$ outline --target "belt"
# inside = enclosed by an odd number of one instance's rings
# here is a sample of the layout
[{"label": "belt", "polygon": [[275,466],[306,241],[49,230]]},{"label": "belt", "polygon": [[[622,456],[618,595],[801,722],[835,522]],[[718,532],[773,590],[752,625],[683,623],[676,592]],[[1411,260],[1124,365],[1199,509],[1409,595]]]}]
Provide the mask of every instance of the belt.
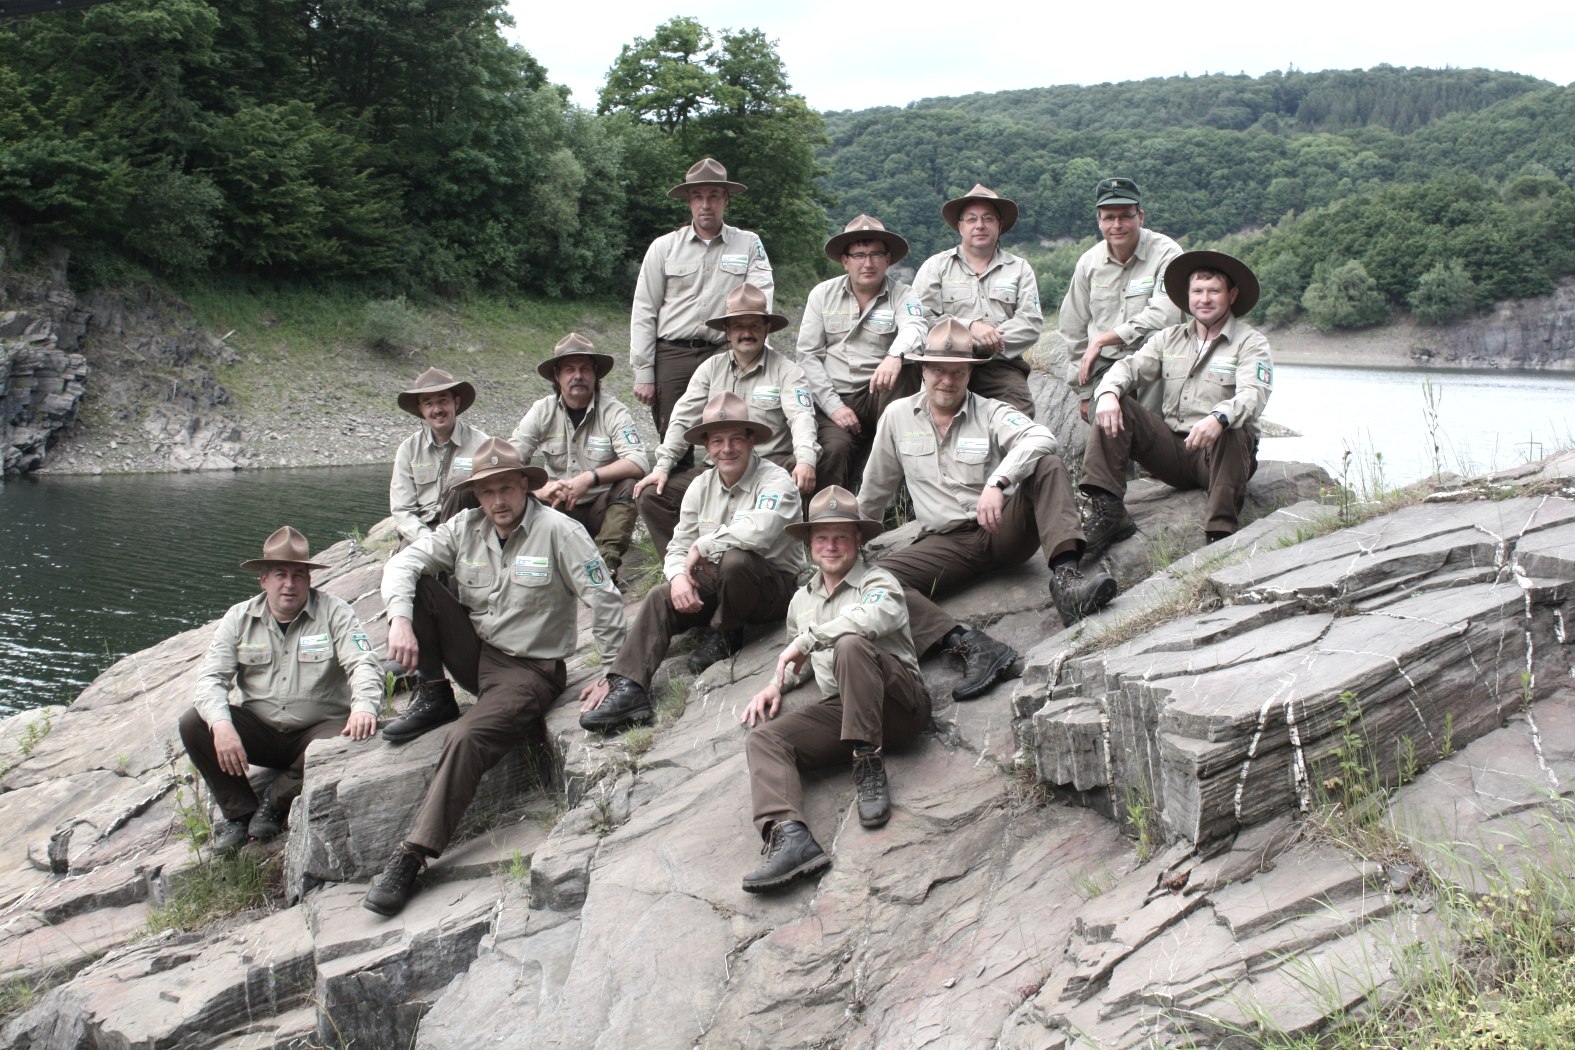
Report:
[{"label": "belt", "polygon": [[698,349],[715,346],[721,346],[720,342],[704,339],[697,339],[679,340],[663,338],[659,338],[657,342],[669,345],[691,349]]}]

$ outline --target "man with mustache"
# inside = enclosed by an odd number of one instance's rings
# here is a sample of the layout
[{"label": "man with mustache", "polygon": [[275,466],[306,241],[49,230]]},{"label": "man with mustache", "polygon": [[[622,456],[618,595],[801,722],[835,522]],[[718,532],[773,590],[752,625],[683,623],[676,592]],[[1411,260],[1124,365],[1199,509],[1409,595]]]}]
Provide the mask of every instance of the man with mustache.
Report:
[{"label": "man with mustache", "polygon": [[641,513],[659,552],[665,552],[674,532],[685,490],[702,469],[681,467],[692,451],[686,432],[700,422],[705,405],[720,392],[729,391],[744,399],[752,418],[768,427],[754,452],[790,472],[800,495],[806,497],[817,489],[817,464],[820,451],[812,397],[803,369],[790,357],[768,347],[767,335],[788,326],[787,317],[771,312],[766,292],[746,283],[728,297],[725,312],[706,321],[709,327],[726,333],[731,349],[700,364],[674,411],[651,472],[634,486]]},{"label": "man with mustache", "polygon": [[553,383],[556,394],[532,404],[509,439],[527,465],[540,451],[550,480],[534,493],[535,497],[579,522],[595,539],[597,548],[615,582],[635,526],[634,483],[650,469],[644,444],[626,406],[603,391],[600,383],[615,365],[612,356],[596,352],[588,339],[571,332],[556,344],[552,357],[538,365],[538,373]]},{"label": "man with mustache", "polygon": [[408,545],[466,506],[474,506],[455,487],[470,475],[474,452],[488,435],[458,419],[474,402],[477,393],[471,383],[457,380],[447,371],[431,367],[418,376],[413,387],[401,392],[396,400],[400,408],[420,418],[424,424],[397,448],[390,486],[390,510],[403,545]]},{"label": "man with mustache", "polygon": [[705,320],[718,314],[728,295],[747,281],[763,292],[769,309],[774,273],[759,235],[723,223],[730,197],[746,192],[747,186],[729,179],[726,167],[708,156],[690,167],[683,182],[669,190],[667,196],[688,203],[691,222],[652,241],[641,264],[631,309],[630,364],[634,373],[634,397],[651,408],[658,436],[667,434],[672,412],[698,365],[726,346]]}]

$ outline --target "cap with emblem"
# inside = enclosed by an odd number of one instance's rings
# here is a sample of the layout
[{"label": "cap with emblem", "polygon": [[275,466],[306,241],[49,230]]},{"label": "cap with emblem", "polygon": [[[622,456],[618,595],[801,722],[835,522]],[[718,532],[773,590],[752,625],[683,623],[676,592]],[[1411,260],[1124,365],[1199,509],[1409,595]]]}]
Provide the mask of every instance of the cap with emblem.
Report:
[{"label": "cap with emblem", "polygon": [[736,393],[725,391],[712,397],[705,406],[700,423],[686,430],[684,439],[692,444],[704,444],[708,430],[722,424],[736,425],[754,433],[757,441],[766,441],[774,434],[771,427],[750,417],[746,404]]},{"label": "cap with emblem", "polygon": [[1114,177],[1101,180],[1096,186],[1095,193],[1096,198],[1095,205],[1099,207],[1129,204],[1141,207],[1141,196],[1138,188],[1133,180],[1122,177]]},{"label": "cap with emblem", "polygon": [[540,468],[525,465],[518,451],[508,440],[491,436],[478,447],[472,457],[472,472],[469,478],[453,484],[455,490],[472,486],[491,477],[510,472],[518,472],[524,474],[528,489],[536,489],[548,481],[547,473]]},{"label": "cap with emblem", "polygon": [[851,492],[839,486],[831,485],[816,493],[809,505],[806,521],[787,524],[785,531],[797,538],[805,541],[811,537],[813,526],[828,524],[854,524],[861,530],[861,542],[866,542],[881,534],[884,529],[882,523],[861,517],[857,500]]}]

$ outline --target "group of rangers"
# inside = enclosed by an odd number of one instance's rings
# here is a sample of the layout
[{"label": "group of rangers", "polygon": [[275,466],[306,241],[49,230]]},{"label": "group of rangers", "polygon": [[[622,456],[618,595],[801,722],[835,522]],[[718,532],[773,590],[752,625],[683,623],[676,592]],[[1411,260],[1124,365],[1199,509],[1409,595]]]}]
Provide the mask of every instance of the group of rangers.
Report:
[{"label": "group of rangers", "polygon": [[[677,633],[699,631],[686,663],[696,674],[740,651],[749,626],[787,624],[774,674],[743,709],[753,812],[766,860],[742,879],[745,891],[771,890],[831,864],[806,824],[799,770],[851,761],[859,823],[879,828],[892,812],[883,749],[907,744],[929,725],[931,704],[918,661],[935,649],[961,659],[955,701],[978,698],[1018,664],[1011,646],[948,615],[936,600],[1037,554],[1046,561],[1054,607],[1067,626],[1105,606],[1118,590],[1099,557],[1136,530],[1123,502],[1131,463],[1173,487],[1207,491],[1207,541],[1233,534],[1256,462],[1258,422],[1274,382],[1268,342],[1241,318],[1257,303],[1258,283],[1247,265],[1221,252],[1187,251],[1146,227],[1139,187],[1124,177],[1100,181],[1093,201],[1101,239],[1078,260],[1059,313],[1070,383],[1089,427],[1081,477],[1075,483],[1031,397],[1026,353],[1040,341],[1043,317],[1032,267],[998,243],[1018,218],[1017,204],[980,185],[941,207],[960,244],[923,261],[910,284],[893,271],[910,245],[873,216],[857,215],[824,248],[846,272],[810,292],[792,355],[768,342],[790,322],[773,308],[772,268],[760,236],[724,223],[729,200],[747,189],[706,157],[668,195],[689,204],[690,222],[652,242],[639,270],[630,323],[634,398],[650,409],[658,440],[653,451],[627,408],[602,387],[616,360],[571,332],[537,369],[554,391],[531,406],[508,439],[486,436],[461,418],[477,397],[472,384],[430,368],[397,401],[423,424],[397,451],[389,497],[402,548],[386,564],[381,588],[389,619],[385,659],[415,675],[412,703],[382,731],[394,746],[453,722],[414,824],[367,891],[365,907],[387,916],[402,909],[424,867],[448,846],[483,774],[533,731],[566,687],[565,660],[577,649],[576,604],[584,604],[607,671],[579,692],[581,727],[601,733],[652,720],[651,680]],[[223,813],[212,843],[220,851],[277,836],[300,789],[306,745],[323,736],[372,737],[382,701],[383,664],[348,604],[311,586],[308,541],[288,526],[270,536],[256,560],[262,594],[229,609],[216,631],[180,736]],[[626,619],[621,573],[637,520],[652,534],[664,578]],[[863,544],[880,534],[901,489],[919,529],[912,542],[872,559]],[[813,676],[821,698],[782,714],[783,692]],[[279,770],[260,798],[247,777],[249,765]],[[476,697],[462,712],[452,682]]]}]

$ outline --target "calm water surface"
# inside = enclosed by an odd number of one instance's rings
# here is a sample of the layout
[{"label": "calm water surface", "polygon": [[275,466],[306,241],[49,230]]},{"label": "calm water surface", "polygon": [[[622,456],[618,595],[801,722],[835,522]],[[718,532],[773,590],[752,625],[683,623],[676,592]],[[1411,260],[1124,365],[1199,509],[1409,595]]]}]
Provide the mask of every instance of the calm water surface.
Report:
[{"label": "calm water surface", "polygon": [[0,712],[68,701],[114,660],[217,617],[228,606],[257,592],[257,575],[237,568],[240,561],[260,555],[262,540],[281,524],[293,524],[307,535],[314,553],[386,517],[388,466],[233,473],[25,479],[0,486]]},{"label": "calm water surface", "polygon": [[[262,540],[281,523],[301,528],[316,552],[387,515],[387,466],[213,474],[26,480],[0,487],[0,711],[68,701],[114,660],[207,621],[257,590],[256,575],[239,570],[238,563],[259,553]],[[1385,485],[1399,484],[1430,475],[1434,468],[1423,391],[1424,378],[1433,383],[1440,419],[1437,430],[1443,469],[1464,473],[1511,466],[1575,443],[1575,375],[1400,371],[1281,365],[1267,415],[1303,436],[1264,440],[1261,458],[1317,462],[1338,478],[1343,451],[1353,451],[1348,477],[1355,484],[1380,467]]]}]

